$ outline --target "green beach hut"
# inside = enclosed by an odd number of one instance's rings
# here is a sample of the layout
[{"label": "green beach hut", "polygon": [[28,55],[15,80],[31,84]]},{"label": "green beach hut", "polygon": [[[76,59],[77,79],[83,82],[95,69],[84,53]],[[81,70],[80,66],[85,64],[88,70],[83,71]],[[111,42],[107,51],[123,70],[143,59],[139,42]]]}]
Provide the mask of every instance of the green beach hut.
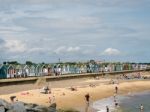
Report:
[{"label": "green beach hut", "polygon": [[0,68],[0,79],[6,79],[7,77],[7,66],[5,65],[1,65]]}]

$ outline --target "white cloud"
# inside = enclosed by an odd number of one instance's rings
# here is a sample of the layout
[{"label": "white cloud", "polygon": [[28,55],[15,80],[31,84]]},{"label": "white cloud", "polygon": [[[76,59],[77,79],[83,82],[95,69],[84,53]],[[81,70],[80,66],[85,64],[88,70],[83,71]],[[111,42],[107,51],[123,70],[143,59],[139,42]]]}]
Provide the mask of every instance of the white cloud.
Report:
[{"label": "white cloud", "polygon": [[60,47],[59,47],[54,51],[56,54],[67,53],[72,53],[80,51],[80,47],[76,46],[76,47],[69,46],[71,47],[62,46]]},{"label": "white cloud", "polygon": [[102,54],[105,55],[119,55],[121,52],[117,49],[111,48],[107,48],[107,50],[106,48]]},{"label": "white cloud", "polygon": [[27,51],[30,53],[35,52],[39,52],[45,50],[42,48],[32,48]]},{"label": "white cloud", "polygon": [[18,26],[12,25],[14,26],[0,26],[0,33],[8,34],[9,33],[21,32],[26,31],[26,28],[24,27]]},{"label": "white cloud", "polygon": [[69,52],[75,52],[80,50],[80,47],[70,47],[66,50]]},{"label": "white cloud", "polygon": [[26,45],[22,42],[18,40],[5,40],[5,43],[4,48],[8,49],[9,52],[25,52],[26,50]]}]

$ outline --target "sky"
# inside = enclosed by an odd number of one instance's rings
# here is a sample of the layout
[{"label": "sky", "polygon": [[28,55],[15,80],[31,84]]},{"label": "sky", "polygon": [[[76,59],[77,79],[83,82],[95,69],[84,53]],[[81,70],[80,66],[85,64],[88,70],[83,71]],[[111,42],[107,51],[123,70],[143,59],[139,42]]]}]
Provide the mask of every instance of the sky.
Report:
[{"label": "sky", "polygon": [[17,61],[23,63],[28,60],[39,63],[40,62],[44,62],[48,63],[53,62],[58,62],[59,58],[62,62],[69,61],[86,61],[92,59],[102,61],[112,61],[135,62],[150,62],[150,54],[149,50],[150,46],[150,6],[150,0],[0,0],[0,64],[4,61]]}]

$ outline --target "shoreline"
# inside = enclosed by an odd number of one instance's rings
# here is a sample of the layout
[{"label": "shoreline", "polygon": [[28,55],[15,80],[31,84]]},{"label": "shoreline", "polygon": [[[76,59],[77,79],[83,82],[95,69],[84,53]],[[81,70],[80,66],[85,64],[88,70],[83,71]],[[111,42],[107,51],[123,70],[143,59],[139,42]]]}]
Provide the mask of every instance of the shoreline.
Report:
[{"label": "shoreline", "polygon": [[105,98],[103,98],[94,102],[92,105],[93,108],[97,110],[96,112],[99,111],[97,112],[105,111],[106,107],[107,106],[108,106],[110,110],[114,112],[119,109],[120,111],[122,104],[123,102],[124,104],[124,99],[126,101],[130,99],[128,98],[134,98],[140,95],[150,94],[150,90],[143,90],[145,91],[135,92],[129,93],[121,95],[117,95],[117,98],[116,99],[119,105],[119,108],[116,108],[114,102],[114,97],[112,96]]},{"label": "shoreline", "polygon": [[[89,93],[91,97],[91,102],[94,102],[101,99],[110,97],[114,95],[114,90],[115,84],[109,84],[110,79],[102,79],[96,80],[92,78],[86,78],[82,79],[78,79],[80,80],[75,79],[68,81],[59,82],[60,87],[54,87],[53,84],[50,84],[52,94],[41,94],[39,89],[38,88],[31,90],[18,92],[11,94],[0,95],[0,98],[4,99],[7,101],[9,101],[9,97],[13,95],[17,96],[18,100],[21,101],[28,103],[35,103],[41,105],[49,106],[49,100],[50,99],[47,99],[53,95],[55,96],[55,100],[57,104],[57,108],[61,108],[63,109],[67,108],[71,108],[79,110],[82,112],[84,110],[85,106],[85,100],[84,95],[88,93]],[[125,95],[129,93],[130,92],[141,92],[146,90],[150,90],[150,80],[120,80],[120,82],[118,86],[119,90],[119,95]],[[71,87],[72,86],[77,88],[77,91],[71,91],[69,87]],[[95,86],[92,87],[88,85],[90,84],[94,84]],[[28,93],[30,94],[23,94],[25,93],[29,92]],[[149,74],[148,71],[146,74],[150,75]]]}]

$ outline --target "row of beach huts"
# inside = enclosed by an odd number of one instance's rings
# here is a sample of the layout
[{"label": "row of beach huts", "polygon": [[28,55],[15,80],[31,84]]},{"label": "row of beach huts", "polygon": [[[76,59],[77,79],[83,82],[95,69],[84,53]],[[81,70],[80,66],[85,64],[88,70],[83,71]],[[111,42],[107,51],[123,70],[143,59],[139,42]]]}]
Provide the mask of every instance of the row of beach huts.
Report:
[{"label": "row of beach huts", "polygon": [[41,63],[43,64],[1,64],[0,67],[0,79],[13,78],[25,77],[44,76],[56,76],[68,74],[74,74],[87,73],[91,73],[106,72],[122,71],[125,70],[131,70],[146,69],[147,67],[148,66],[144,64],[140,64],[124,63],[104,63],[88,62],[86,63],[59,63],[47,64]]}]

